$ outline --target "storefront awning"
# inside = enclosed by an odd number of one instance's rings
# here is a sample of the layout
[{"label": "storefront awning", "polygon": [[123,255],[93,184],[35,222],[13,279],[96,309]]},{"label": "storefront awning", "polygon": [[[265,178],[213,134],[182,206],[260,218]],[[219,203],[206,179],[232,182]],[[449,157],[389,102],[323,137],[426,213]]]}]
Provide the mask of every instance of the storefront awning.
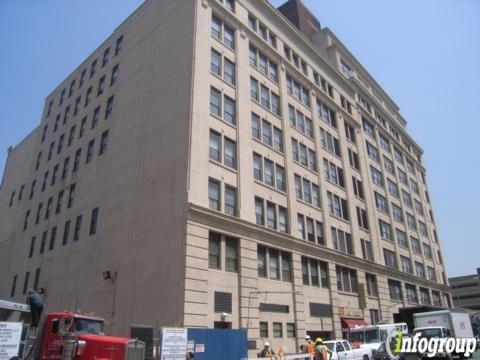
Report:
[{"label": "storefront awning", "polygon": [[363,319],[341,319],[341,321],[342,329],[347,330],[349,330],[359,327],[369,326],[368,325]]}]

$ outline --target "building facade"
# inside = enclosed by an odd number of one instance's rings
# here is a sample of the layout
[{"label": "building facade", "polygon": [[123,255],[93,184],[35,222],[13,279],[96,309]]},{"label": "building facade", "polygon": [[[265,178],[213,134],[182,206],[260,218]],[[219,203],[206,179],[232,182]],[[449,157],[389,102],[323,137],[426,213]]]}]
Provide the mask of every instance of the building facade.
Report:
[{"label": "building facade", "polygon": [[477,274],[455,277],[449,278],[449,282],[451,289],[451,293],[453,304],[457,307],[473,310],[480,312],[480,268],[477,268]]},{"label": "building facade", "polygon": [[[0,273],[0,297],[22,301],[29,286],[44,290],[48,310],[68,309],[94,311],[112,321],[114,333],[127,334],[130,323],[194,327],[247,328],[249,340],[269,339],[275,348],[282,343],[293,351],[307,333],[331,338],[338,337],[350,326],[391,320],[399,307],[420,304],[450,306],[450,295],[426,181],[421,149],[408,133],[397,106],[329,29],[323,27],[298,0],[277,9],[264,0],[149,0],[124,21],[105,42],[47,97],[40,125],[19,144],[10,150],[0,192]],[[110,271],[111,279],[104,280],[103,272]]]}]

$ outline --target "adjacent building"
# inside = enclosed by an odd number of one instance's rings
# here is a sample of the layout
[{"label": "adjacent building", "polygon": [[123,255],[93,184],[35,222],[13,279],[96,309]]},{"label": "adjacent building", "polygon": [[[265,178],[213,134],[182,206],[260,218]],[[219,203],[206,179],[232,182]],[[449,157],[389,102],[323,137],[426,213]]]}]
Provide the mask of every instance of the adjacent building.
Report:
[{"label": "adjacent building", "polygon": [[449,281],[451,289],[451,294],[454,306],[472,310],[480,311],[480,268],[477,268],[477,274],[449,278]]},{"label": "adjacent building", "polygon": [[423,151],[410,136],[398,107],[328,27],[324,28],[300,1],[291,0],[278,9],[261,0],[147,0],[126,20],[46,98],[40,124],[22,142],[10,149],[0,191],[0,298],[22,301],[29,286],[43,291],[48,310],[71,309],[91,310],[113,322],[113,333],[127,334],[130,324],[141,324],[219,328],[246,328],[250,340],[269,339],[275,348],[282,343],[293,351],[307,333],[333,339],[354,325],[390,320],[400,307],[427,304],[450,307],[450,294],[422,158]]}]

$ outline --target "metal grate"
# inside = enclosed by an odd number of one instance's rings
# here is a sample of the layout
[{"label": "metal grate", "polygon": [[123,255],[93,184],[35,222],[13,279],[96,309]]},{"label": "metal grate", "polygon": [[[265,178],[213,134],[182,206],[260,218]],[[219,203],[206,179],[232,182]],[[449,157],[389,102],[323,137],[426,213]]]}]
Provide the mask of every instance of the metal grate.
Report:
[{"label": "metal grate", "polygon": [[217,313],[223,313],[223,312],[231,314],[232,312],[232,295],[231,293],[221,292],[215,292],[214,295],[214,311]]},{"label": "metal grate", "polygon": [[328,316],[328,317],[332,316],[332,308],[330,304],[313,303],[309,303],[310,307],[310,315],[313,316]]},{"label": "metal grate", "polygon": [[260,308],[259,306],[260,311],[267,312],[285,313],[289,313],[289,307],[288,305],[274,304],[264,303],[260,303]]},{"label": "metal grate", "polygon": [[125,359],[128,360],[144,360],[145,358],[145,345],[142,341],[135,340],[126,344],[126,355]]}]

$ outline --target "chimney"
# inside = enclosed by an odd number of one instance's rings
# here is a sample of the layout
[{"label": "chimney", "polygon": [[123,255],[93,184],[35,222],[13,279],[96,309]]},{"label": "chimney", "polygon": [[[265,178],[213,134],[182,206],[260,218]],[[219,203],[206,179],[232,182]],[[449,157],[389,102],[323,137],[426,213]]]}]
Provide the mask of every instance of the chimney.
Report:
[{"label": "chimney", "polygon": [[301,0],[289,0],[282,5],[278,9],[289,21],[311,40],[315,34],[321,31],[320,23],[307,7],[303,4]]}]

